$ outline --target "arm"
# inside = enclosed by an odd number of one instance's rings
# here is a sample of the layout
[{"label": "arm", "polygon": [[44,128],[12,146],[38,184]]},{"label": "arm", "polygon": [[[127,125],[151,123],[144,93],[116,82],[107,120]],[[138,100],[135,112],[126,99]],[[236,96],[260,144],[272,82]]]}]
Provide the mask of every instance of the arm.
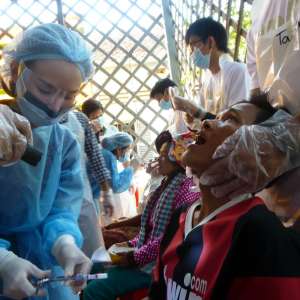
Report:
[{"label": "arm", "polygon": [[105,160],[107,165],[110,170],[111,174],[111,183],[112,189],[114,193],[120,193],[126,191],[130,186],[133,176],[133,168],[129,167],[124,169],[123,171],[119,172],[117,166],[117,160],[114,155],[110,152],[106,150],[103,151]]},{"label": "arm", "polygon": [[141,215],[137,215],[137,216],[130,218],[126,220],[114,223],[111,224],[105,227],[105,229],[113,229],[122,227],[127,226],[140,226],[141,222]]},{"label": "arm", "polygon": [[81,173],[81,169],[79,157],[80,157],[80,152],[79,145],[70,133],[66,130],[63,142],[64,144],[62,156],[62,164],[60,176],[59,185],[56,191],[52,191],[56,193],[55,200],[48,216],[41,225],[41,229],[43,238],[45,251],[51,256],[50,254],[54,244],[61,235],[71,235],[75,240],[76,244],[80,247],[82,243],[82,238],[77,221],[81,208],[83,193],[83,183]]},{"label": "arm", "polygon": [[147,264],[156,260],[158,256],[160,244],[162,239],[162,234],[159,238],[155,238],[151,239],[144,245],[140,248],[135,251],[134,254],[134,260],[137,265],[142,266],[143,266]]},{"label": "arm", "polygon": [[79,112],[75,112],[76,116],[84,129],[85,133],[85,151],[92,171],[95,177],[102,189],[102,190],[106,191],[109,187],[110,175],[109,171],[106,166],[102,153],[100,144],[98,143],[92,128],[87,119],[85,115]]}]

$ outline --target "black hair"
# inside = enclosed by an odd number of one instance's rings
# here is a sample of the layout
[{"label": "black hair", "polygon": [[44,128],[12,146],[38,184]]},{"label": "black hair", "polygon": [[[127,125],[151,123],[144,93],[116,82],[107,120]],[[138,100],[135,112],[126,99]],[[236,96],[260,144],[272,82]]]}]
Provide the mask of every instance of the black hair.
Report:
[{"label": "black hair", "polygon": [[163,94],[167,88],[177,86],[175,82],[168,78],[164,78],[164,79],[159,80],[154,86],[151,90],[150,94],[150,98],[154,98],[157,94]]},{"label": "black hair", "polygon": [[206,17],[208,18],[202,18],[197,20],[190,25],[186,33],[185,37],[185,41],[187,45],[189,45],[191,36],[198,36],[204,44],[207,40],[209,36],[215,37],[214,38],[218,49],[226,53],[228,53],[228,45],[227,47],[228,39],[226,31],[226,30],[222,24],[221,23],[214,20],[210,17]]},{"label": "black hair", "polygon": [[158,153],[159,153],[161,148],[163,144],[167,143],[171,143],[173,139],[171,133],[168,131],[164,131],[160,133],[157,137],[155,141],[155,146]]},{"label": "black hair", "polygon": [[98,110],[102,110],[103,112],[103,107],[101,103],[99,101],[92,99],[87,99],[82,105],[82,112],[88,117],[93,112]]}]

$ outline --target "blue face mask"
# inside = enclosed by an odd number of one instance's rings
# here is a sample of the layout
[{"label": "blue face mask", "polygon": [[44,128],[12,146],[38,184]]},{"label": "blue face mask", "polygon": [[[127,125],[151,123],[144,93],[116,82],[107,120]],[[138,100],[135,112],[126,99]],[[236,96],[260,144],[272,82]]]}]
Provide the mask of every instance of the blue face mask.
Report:
[{"label": "blue face mask", "polygon": [[33,95],[27,91],[22,98],[17,98],[17,102],[23,116],[27,118],[31,124],[37,127],[42,126],[46,126],[51,125],[60,121],[60,119],[71,109],[66,109],[62,111],[56,113],[52,111],[44,104],[40,101]]},{"label": "blue face mask", "polygon": [[210,53],[206,54],[207,55],[202,54],[202,53],[197,47],[193,52],[192,57],[194,64],[198,67],[202,69],[208,69],[210,65]]},{"label": "blue face mask", "polygon": [[172,105],[170,100],[166,100],[162,99],[159,103],[160,108],[164,110],[168,110],[172,108]]},{"label": "blue face mask", "polygon": [[122,163],[126,162],[130,160],[130,157],[128,153],[126,153],[122,155],[119,159],[120,162]]},{"label": "blue face mask", "polygon": [[106,124],[104,116],[101,116],[97,118],[97,120],[99,124],[101,127],[105,127]]}]

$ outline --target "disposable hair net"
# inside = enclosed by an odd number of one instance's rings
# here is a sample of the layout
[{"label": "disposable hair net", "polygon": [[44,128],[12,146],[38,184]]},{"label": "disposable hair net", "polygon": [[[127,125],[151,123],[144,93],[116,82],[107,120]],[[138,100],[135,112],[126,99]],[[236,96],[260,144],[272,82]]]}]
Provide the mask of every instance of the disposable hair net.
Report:
[{"label": "disposable hair net", "polygon": [[132,144],[133,143],[133,139],[132,136],[127,133],[123,132],[119,132],[109,137],[105,137],[102,142],[102,146],[106,149],[110,151],[112,151],[116,149],[117,148],[123,148],[128,146]]},{"label": "disposable hair net", "polygon": [[93,67],[91,57],[91,53],[83,39],[82,39],[78,33],[61,25],[52,23],[42,24],[24,31],[21,35],[17,37],[13,43],[5,48],[3,51],[5,62],[4,68],[2,68],[3,76],[8,75],[9,71],[9,65],[12,60],[16,60],[18,62],[23,62],[35,60],[52,59],[60,59],[75,64],[79,69],[84,81],[90,77],[93,71]]}]

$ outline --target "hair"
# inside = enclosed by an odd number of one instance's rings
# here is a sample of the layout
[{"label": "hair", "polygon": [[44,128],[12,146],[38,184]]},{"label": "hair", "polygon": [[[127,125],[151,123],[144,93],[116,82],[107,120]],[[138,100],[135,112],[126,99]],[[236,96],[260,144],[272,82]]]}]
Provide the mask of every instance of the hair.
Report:
[{"label": "hair", "polygon": [[186,33],[185,37],[185,41],[187,45],[189,45],[191,36],[196,36],[200,38],[202,42],[206,42],[209,36],[215,37],[214,38],[218,49],[226,53],[228,53],[228,44],[227,46],[228,40],[226,30],[222,24],[221,23],[214,20],[210,17],[206,17],[208,18],[202,18],[197,20],[190,25]]},{"label": "hair", "polygon": [[150,98],[154,98],[155,96],[159,94],[163,94],[167,88],[177,86],[175,82],[168,78],[164,78],[164,79],[159,80],[154,86],[151,90],[150,94]]},{"label": "hair", "polygon": [[264,93],[264,94],[253,96],[251,97],[250,101],[244,100],[238,102],[233,105],[233,106],[240,103],[252,104],[260,109],[258,113],[254,122],[254,124],[258,124],[263,122],[270,118],[270,117],[278,110],[273,107],[270,104],[268,100],[268,93]]},{"label": "hair", "polygon": [[82,104],[82,112],[88,117],[93,112],[98,110],[102,110],[103,112],[103,107],[99,100],[89,99]]},{"label": "hair", "polygon": [[167,143],[171,143],[173,139],[173,138],[170,132],[168,131],[162,131],[157,137],[155,141],[155,146],[158,153],[159,153],[163,144]]}]

